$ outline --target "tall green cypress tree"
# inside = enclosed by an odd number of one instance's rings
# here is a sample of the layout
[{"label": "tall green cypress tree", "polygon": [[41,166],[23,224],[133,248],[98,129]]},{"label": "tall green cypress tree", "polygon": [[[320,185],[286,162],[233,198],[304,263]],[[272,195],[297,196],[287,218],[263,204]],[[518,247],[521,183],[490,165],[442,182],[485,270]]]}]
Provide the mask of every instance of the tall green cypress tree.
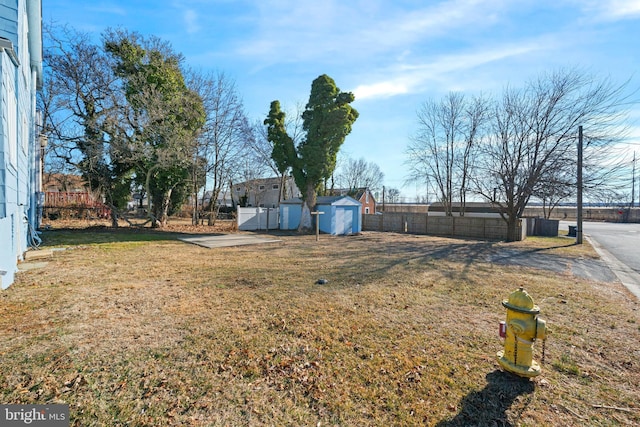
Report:
[{"label": "tall green cypress tree", "polygon": [[336,166],[337,155],[359,114],[351,105],[355,98],[351,92],[341,92],[331,77],[324,74],[313,80],[309,100],[302,115],[305,137],[296,147],[293,140],[287,133],[285,126],[285,113],[281,111],[279,101],[272,101],[267,119],[263,122],[268,128],[268,138],[273,144],[272,157],[282,174],[290,167],[297,186],[303,192],[304,216],[301,221],[300,229],[311,227],[311,222],[309,212],[315,209],[318,191],[325,180],[330,178]]}]

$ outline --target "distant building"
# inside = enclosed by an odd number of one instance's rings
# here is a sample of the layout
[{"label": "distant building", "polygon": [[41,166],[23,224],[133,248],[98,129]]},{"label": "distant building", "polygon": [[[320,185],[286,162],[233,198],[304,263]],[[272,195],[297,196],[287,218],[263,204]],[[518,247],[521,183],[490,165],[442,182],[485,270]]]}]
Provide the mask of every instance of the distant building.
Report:
[{"label": "distant building", "polygon": [[329,191],[329,195],[334,196],[338,196],[347,195],[353,198],[361,203],[362,207],[362,214],[376,214],[376,201],[372,193],[368,187],[361,187],[363,188],[351,189],[334,189]]},{"label": "distant building", "polygon": [[42,156],[47,139],[39,135],[38,116],[36,112],[36,92],[42,88],[43,80],[42,55],[42,35],[41,0],[10,0],[2,2],[0,9],[0,214],[0,288],[5,289],[14,282],[17,269],[17,261],[22,260],[28,247],[35,243],[34,234],[39,224],[39,202],[41,186]]},{"label": "distant building", "polygon": [[278,177],[266,178],[256,179],[236,184],[234,184],[231,190],[231,195],[235,203],[240,206],[254,207],[269,207],[271,208],[279,206],[281,192],[283,192],[283,200],[291,199],[302,196],[292,177],[286,177],[284,181],[284,190],[282,187],[282,180]]},{"label": "distant building", "polygon": [[[216,205],[222,207],[229,207],[233,206],[233,201],[229,195],[229,192],[224,190],[220,192],[217,198]],[[204,196],[198,199],[198,205],[208,207],[210,203],[212,196],[212,191],[205,191]],[[193,206],[192,198],[190,196],[189,201],[190,206]]]}]

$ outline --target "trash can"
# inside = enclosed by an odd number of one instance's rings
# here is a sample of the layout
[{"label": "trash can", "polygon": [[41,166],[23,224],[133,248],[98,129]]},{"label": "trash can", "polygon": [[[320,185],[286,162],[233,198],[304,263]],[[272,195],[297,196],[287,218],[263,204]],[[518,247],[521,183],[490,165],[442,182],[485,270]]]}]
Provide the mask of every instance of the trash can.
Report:
[{"label": "trash can", "polygon": [[577,233],[576,232],[577,226],[570,226],[572,225],[568,226],[569,230],[568,233],[568,237],[577,237]]}]

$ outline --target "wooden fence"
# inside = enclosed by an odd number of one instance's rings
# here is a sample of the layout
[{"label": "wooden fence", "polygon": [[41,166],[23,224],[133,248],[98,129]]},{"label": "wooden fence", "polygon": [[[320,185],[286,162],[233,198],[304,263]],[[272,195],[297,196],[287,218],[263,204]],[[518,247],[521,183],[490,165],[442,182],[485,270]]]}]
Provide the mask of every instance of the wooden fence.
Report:
[{"label": "wooden fence", "polygon": [[48,191],[44,194],[43,217],[54,220],[57,219],[83,218],[109,218],[111,211],[105,204],[96,200],[91,192],[70,192]]},{"label": "wooden fence", "polygon": [[[369,215],[363,215],[363,231],[376,231],[419,234],[442,236],[458,238],[471,238],[491,240],[505,240],[507,236],[507,227],[505,221],[500,218],[496,218],[448,216],[430,216],[425,213],[386,212],[381,214]],[[523,229],[522,220],[518,220],[521,240],[526,237],[526,228]]]}]

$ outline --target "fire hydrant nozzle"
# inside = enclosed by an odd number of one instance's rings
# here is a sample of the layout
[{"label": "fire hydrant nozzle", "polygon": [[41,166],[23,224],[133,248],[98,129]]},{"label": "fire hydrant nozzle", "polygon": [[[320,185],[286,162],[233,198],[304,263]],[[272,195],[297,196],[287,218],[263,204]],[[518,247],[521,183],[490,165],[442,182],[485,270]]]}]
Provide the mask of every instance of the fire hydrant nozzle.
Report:
[{"label": "fire hydrant nozzle", "polygon": [[[503,335],[505,339],[504,350],[497,352],[498,363],[506,370],[522,377],[533,377],[539,375],[541,371],[540,366],[533,359],[533,344],[538,339],[545,340],[547,332],[545,321],[537,317],[540,311],[539,307],[535,305],[532,297],[521,287],[510,295],[508,300],[502,301],[502,305],[507,309],[506,330]],[[501,330],[506,329],[503,325]]]}]

